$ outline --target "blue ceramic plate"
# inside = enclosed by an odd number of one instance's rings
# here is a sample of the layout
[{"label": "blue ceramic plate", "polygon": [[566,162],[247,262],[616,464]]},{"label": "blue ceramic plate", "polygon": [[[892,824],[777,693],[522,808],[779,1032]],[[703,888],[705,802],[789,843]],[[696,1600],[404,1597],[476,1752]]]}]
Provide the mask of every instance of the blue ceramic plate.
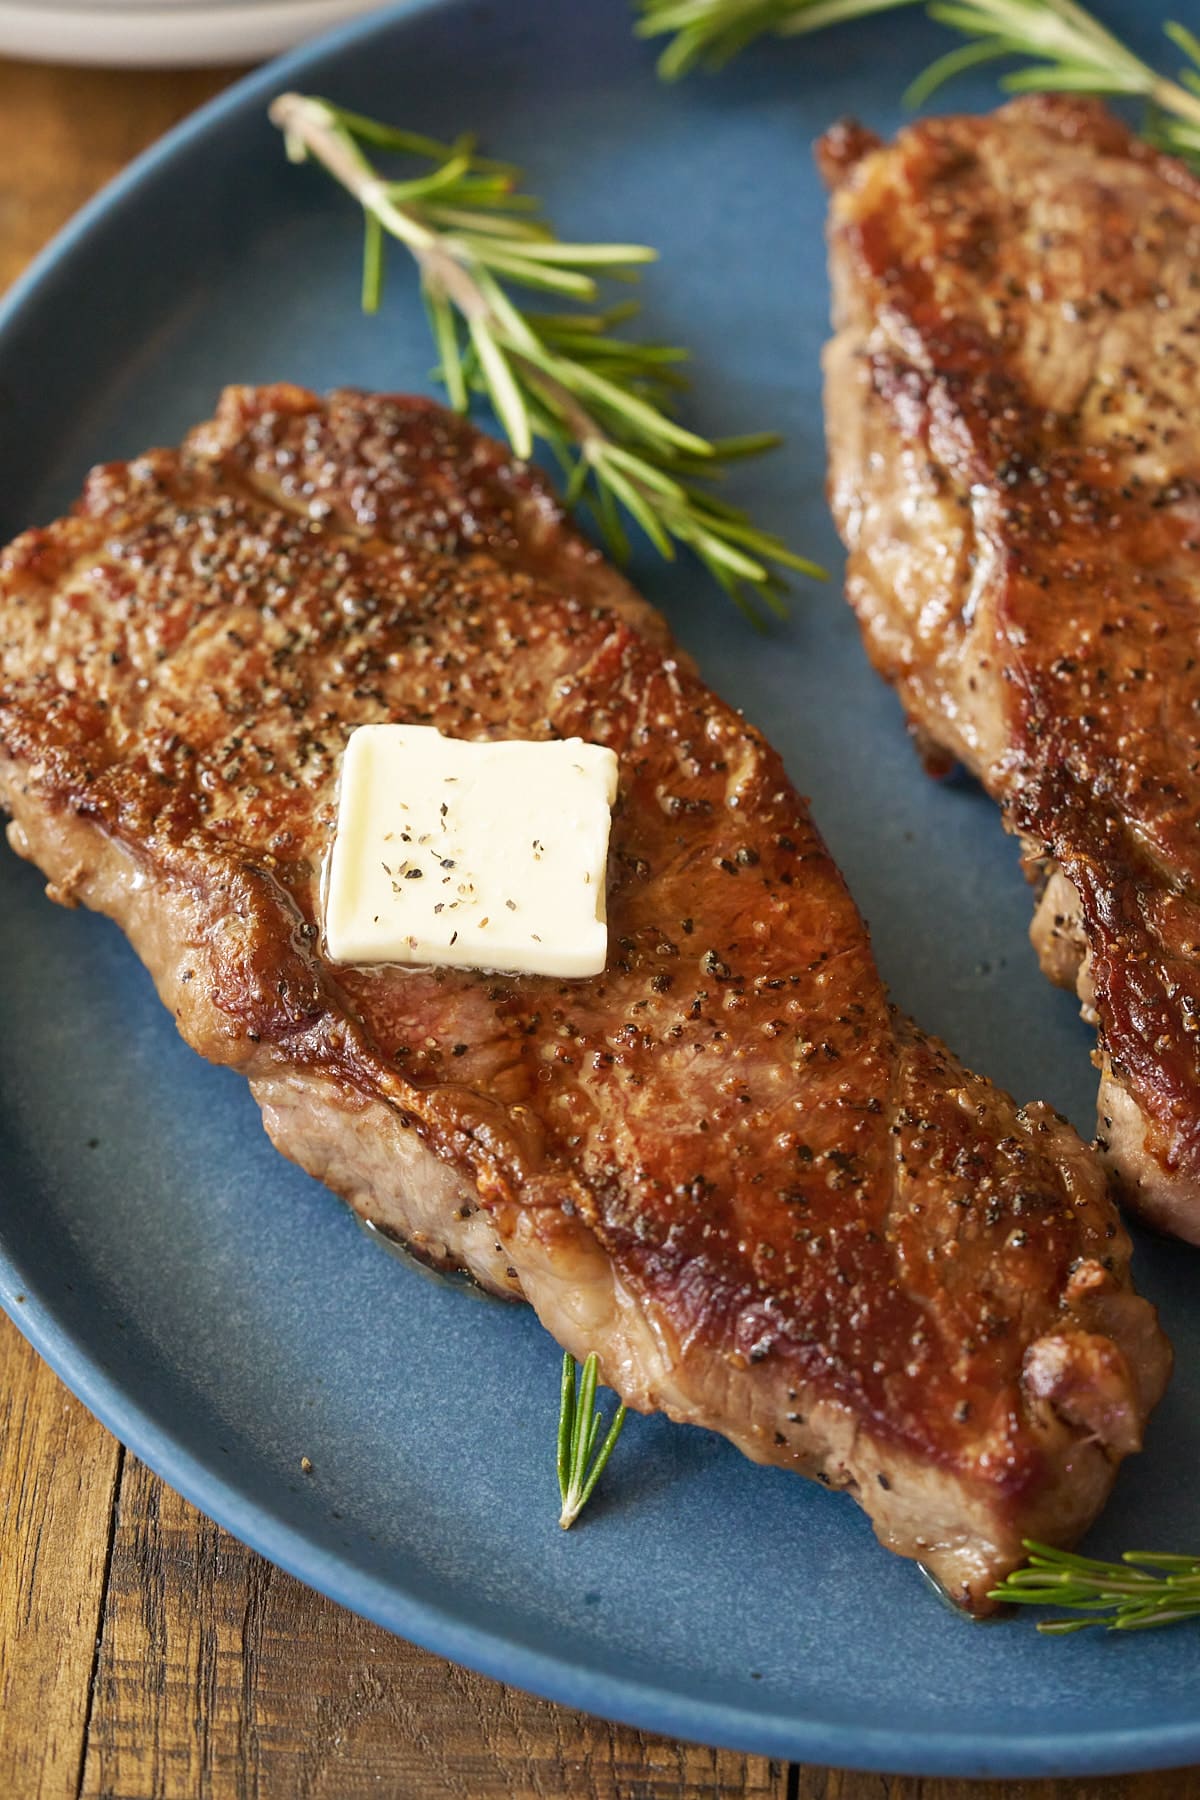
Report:
[{"label": "blue ceramic plate", "polygon": [[[552,1456],[559,1356],[532,1316],[426,1281],[366,1241],[347,1210],[270,1150],[241,1081],[192,1057],[115,928],[47,905],[32,869],[0,852],[4,969],[0,1055],[0,1300],[86,1404],[173,1485],[249,1543],[343,1603],[452,1658],[559,1700],[664,1732],[822,1763],[975,1775],[1130,1769],[1200,1759],[1200,1632],[1041,1640],[1027,1619],[979,1628],[942,1609],[912,1565],[883,1553],[854,1504],[785,1474],[754,1468],[714,1435],[633,1418],[581,1529],[559,1532]],[[822,198],[809,141],[847,110],[891,129],[901,87],[944,40],[913,14],[750,53],[721,77],[662,88],[619,0],[406,5],[250,79],[176,132],[87,210],[11,297],[0,320],[0,534],[49,518],[73,496],[89,464],[176,439],[230,380],[425,388],[432,355],[412,285],[398,262],[382,317],[359,318],[356,211],[314,171],[290,169],[264,109],[279,88],[298,85],[445,137],[467,126],[520,163],[574,235],[652,241],[664,254],[645,284],[650,329],[694,345],[699,371],[690,415],[713,432],[780,426],[789,448],[737,478],[761,518],[831,566],[834,582],[798,592],[790,626],[758,637],[693,568],[645,561],[634,572],[716,684],[779,743],[873,926],[877,955],[900,1003],[1019,1097],[1045,1096],[1091,1132],[1095,1078],[1074,1002],[1043,983],[1026,938],[1031,900],[994,809],[969,785],[934,787],[917,768],[894,701],[869,671],[836,580],[841,560],[823,501],[818,356],[826,321]],[[1200,1318],[1193,1251],[1145,1243],[1138,1268],[1179,1349],[1179,1377],[1092,1542],[1101,1554],[1129,1546],[1200,1547]],[[987,105],[983,84],[955,98]]]}]

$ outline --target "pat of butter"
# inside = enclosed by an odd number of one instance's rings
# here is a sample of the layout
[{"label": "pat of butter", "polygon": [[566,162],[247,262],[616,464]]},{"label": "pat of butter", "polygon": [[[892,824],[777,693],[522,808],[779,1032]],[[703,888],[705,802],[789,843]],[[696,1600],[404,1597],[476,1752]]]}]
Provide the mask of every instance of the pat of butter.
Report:
[{"label": "pat of butter", "polygon": [[385,724],[359,727],[350,734],[342,765],[338,817],[326,896],[325,937],[330,957],[338,963],[436,964],[569,977],[591,976],[604,970],[607,955],[606,870],[611,808],[617,793],[617,759],[611,750],[579,740],[472,742],[446,738],[433,727]]}]

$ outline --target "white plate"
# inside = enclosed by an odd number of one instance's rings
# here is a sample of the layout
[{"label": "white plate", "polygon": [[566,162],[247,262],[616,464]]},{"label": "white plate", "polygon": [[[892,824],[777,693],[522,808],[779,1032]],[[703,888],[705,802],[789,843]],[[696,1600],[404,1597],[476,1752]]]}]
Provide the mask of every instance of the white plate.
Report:
[{"label": "white plate", "polygon": [[369,11],[379,0],[196,0],[126,0],[120,5],[103,5],[94,0],[77,0],[71,5],[42,4],[42,0],[0,0],[0,54],[63,63],[136,67],[197,66],[255,61],[276,53],[358,13]]}]

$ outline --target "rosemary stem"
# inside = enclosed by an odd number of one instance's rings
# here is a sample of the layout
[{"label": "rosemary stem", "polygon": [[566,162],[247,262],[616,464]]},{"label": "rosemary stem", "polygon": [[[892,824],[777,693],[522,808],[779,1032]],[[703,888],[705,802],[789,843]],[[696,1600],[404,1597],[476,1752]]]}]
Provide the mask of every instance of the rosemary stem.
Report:
[{"label": "rosemary stem", "polygon": [[290,146],[302,146],[304,152],[314,157],[382,226],[406,245],[420,266],[423,278],[434,293],[446,294],[469,322],[486,323],[495,330],[497,323],[490,305],[462,263],[437,235],[389,197],[386,184],[380,181],[339,126],[334,112],[320,101],[290,91],[277,97],[268,108],[268,117],[284,134]]},{"label": "rosemary stem", "polygon": [[1144,92],[1147,99],[1164,110],[1200,124],[1200,98],[1172,79],[1161,75],[1127,49],[1120,39],[1074,0],[1051,0],[1055,10],[1083,35],[1092,39],[1117,63],[1122,63],[1139,71],[1144,78]]}]

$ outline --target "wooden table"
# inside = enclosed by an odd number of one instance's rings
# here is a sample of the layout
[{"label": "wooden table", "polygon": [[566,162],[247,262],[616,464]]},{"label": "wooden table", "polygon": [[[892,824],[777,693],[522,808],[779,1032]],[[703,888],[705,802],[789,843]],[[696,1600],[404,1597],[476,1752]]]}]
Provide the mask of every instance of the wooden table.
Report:
[{"label": "wooden table", "polygon": [[[1200,1800],[1200,1771],[1082,1782],[987,1784],[841,1773],[664,1741],[551,1705],[460,1670],[359,1620],[278,1571],[199,1515],[133,1458],[70,1396],[6,1321],[0,1325],[0,1800],[300,1800],[717,1800],[996,1800],[1036,1794],[1052,1800]],[[136,73],[65,70],[0,61],[0,290],[82,202],[145,145],[229,80],[230,72]]]}]

